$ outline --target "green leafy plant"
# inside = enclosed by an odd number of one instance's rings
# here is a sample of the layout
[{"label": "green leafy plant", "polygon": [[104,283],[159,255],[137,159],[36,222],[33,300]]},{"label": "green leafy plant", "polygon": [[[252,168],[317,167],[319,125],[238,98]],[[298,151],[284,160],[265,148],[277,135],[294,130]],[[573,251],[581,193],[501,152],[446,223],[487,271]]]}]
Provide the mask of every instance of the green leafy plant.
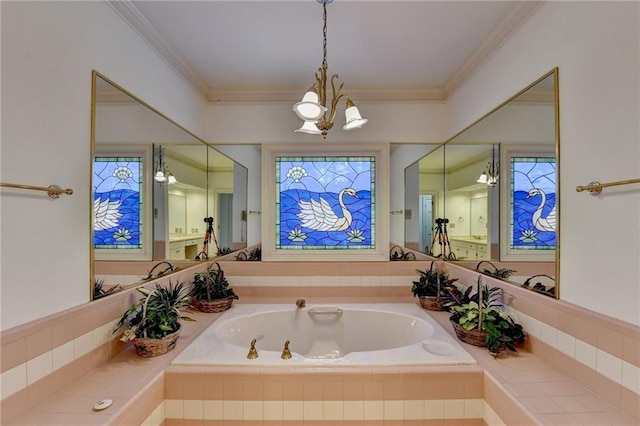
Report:
[{"label": "green leafy plant", "polygon": [[[535,291],[549,296],[555,296],[555,278],[545,274],[538,274],[532,276],[525,280],[525,282],[521,285],[526,288],[530,288]],[[534,278],[540,278],[543,277],[547,279],[552,283],[548,288],[539,281],[535,283],[532,287],[530,287],[531,283]]]},{"label": "green leafy plant", "polygon": [[[181,268],[178,267],[174,267],[170,262],[166,261],[162,261],[153,266],[153,267],[149,272],[147,276],[142,279],[145,281],[147,281],[164,276],[177,271]],[[154,272],[157,268],[161,268],[163,265],[167,265],[164,269],[160,270],[154,274]]]},{"label": "green leafy plant", "polygon": [[95,279],[94,282],[93,301],[98,299],[114,293],[122,289],[123,288],[119,285],[112,286],[105,290],[104,284],[105,285],[104,279]]},{"label": "green leafy plant", "polygon": [[523,328],[512,319],[505,311],[501,301],[505,291],[498,287],[490,287],[482,284],[479,276],[478,285],[480,292],[472,296],[463,304],[451,306],[452,313],[450,320],[458,324],[468,331],[476,329],[486,330],[487,334],[485,339],[487,347],[490,352],[497,356],[505,350],[516,352],[516,347],[522,345],[525,339]]},{"label": "green leafy plant", "polygon": [[455,287],[453,283],[459,279],[450,279],[447,272],[438,268],[434,269],[434,262],[432,262],[429,270],[416,270],[420,276],[418,281],[413,281],[412,290],[414,297],[439,297],[448,298],[449,294],[449,290],[454,291]]},{"label": "green leafy plant", "polygon": [[144,296],[131,306],[123,315],[117,324],[114,334],[124,326],[128,325],[120,340],[126,341],[138,338],[145,338],[160,339],[179,330],[181,320],[194,321],[191,317],[183,316],[180,309],[189,305],[191,298],[188,288],[181,283],[174,286],[170,281],[168,286],[162,286],[158,284],[151,290],[142,287],[135,289]]},{"label": "green leafy plant", "polygon": [[[201,300],[205,300],[209,301],[223,299],[237,299],[239,298],[230,286],[219,263],[216,262],[209,266],[206,271],[202,272],[196,273],[193,280],[193,284],[191,288],[191,295],[194,299]],[[215,268],[213,267],[215,263]]]},{"label": "green leafy plant", "polygon": [[[499,268],[492,263],[488,261],[482,261],[477,264],[476,269],[477,270],[486,275],[493,276],[498,278],[505,279],[509,278],[516,270],[505,268]],[[492,269],[488,269],[484,268],[481,271],[480,267],[484,262],[490,265]]]},{"label": "green leafy plant", "polygon": [[239,261],[260,261],[261,259],[261,248],[257,247],[247,252],[246,250],[238,253],[235,258]]},{"label": "green leafy plant", "polygon": [[400,246],[396,245],[395,245],[391,248],[390,253],[390,260],[392,261],[396,261],[400,260],[404,261],[409,260],[416,260],[416,255],[412,252],[405,252]]}]

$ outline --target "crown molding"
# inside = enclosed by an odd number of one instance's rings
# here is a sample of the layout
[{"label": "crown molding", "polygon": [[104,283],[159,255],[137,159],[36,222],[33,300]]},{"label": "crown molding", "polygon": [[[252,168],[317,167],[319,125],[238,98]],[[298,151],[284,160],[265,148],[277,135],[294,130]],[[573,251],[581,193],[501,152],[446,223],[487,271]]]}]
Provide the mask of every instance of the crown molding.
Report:
[{"label": "crown molding", "polygon": [[[296,102],[300,100],[305,91],[299,87],[291,88],[232,87],[227,88],[210,88],[205,98],[210,102],[214,103],[257,102]],[[356,103],[367,102],[424,101],[444,101],[444,94],[442,89],[438,87],[410,87],[388,88],[348,88],[348,94]]]},{"label": "crown molding", "polygon": [[520,28],[523,24],[546,0],[534,0],[532,1],[522,1],[515,2],[512,6],[498,21],[494,27],[489,33],[472,52],[462,64],[454,73],[450,79],[444,84],[443,89],[445,99],[452,95],[473,72],[479,68],[498,48],[507,39],[516,31]]},{"label": "crown molding", "polygon": [[136,7],[130,0],[103,0],[118,15],[154,49],[159,55],[163,59],[178,72],[178,75],[194,89],[196,93],[206,100],[206,94],[208,90],[208,86],[200,76],[175,50]]},{"label": "crown molding", "polygon": [[[359,88],[350,89],[351,96],[359,102],[397,102],[420,101],[444,101],[459,88],[466,79],[496,51],[498,47],[530,17],[546,0],[535,0],[531,1],[517,1],[498,21],[490,32],[442,87]],[[302,93],[301,88],[251,88],[243,87],[215,88],[209,87],[195,70],[178,54],[135,6],[130,0],[102,0],[108,5],[164,59],[169,63],[188,84],[207,102],[219,103],[268,102],[293,102],[299,100]]]}]

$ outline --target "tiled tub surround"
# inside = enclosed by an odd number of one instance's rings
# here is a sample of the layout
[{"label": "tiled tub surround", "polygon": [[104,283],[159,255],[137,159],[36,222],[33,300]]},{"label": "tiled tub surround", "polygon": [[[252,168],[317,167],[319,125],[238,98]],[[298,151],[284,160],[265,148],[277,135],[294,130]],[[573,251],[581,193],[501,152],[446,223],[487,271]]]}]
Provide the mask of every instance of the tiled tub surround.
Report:
[{"label": "tiled tub surround", "polygon": [[[109,296],[0,333],[1,353],[1,374],[0,378],[2,402],[0,423],[4,424],[38,405],[73,382],[78,380],[109,360],[125,347],[112,332],[115,325],[122,314],[140,295],[136,290],[130,289]],[[206,265],[200,264],[145,284],[149,288],[158,283],[162,284],[191,281],[194,273],[205,269]],[[136,378],[137,374],[130,378]]]},{"label": "tiled tub surround", "polygon": [[[169,387],[164,386],[164,370],[173,357],[217,315],[196,314],[200,322],[187,324],[174,353],[155,359],[140,359],[115,339],[100,345],[101,328],[113,323],[136,296],[132,289],[2,333],[2,424],[151,424],[165,418],[165,411],[175,409],[171,402],[165,407]],[[637,391],[640,339],[637,327],[506,284],[506,289],[516,298],[511,301],[531,335],[528,351],[522,351],[517,355],[495,360],[482,349],[466,346],[483,368],[483,417],[486,424],[500,424],[495,413],[507,424],[534,424],[637,424],[639,400]],[[244,303],[268,303],[289,301],[301,296],[312,302],[338,301],[351,302],[414,302],[409,290],[410,281],[416,278],[415,269],[427,269],[430,262],[395,262],[368,264],[331,265],[321,264],[287,264],[287,274],[281,282],[290,287],[271,286],[285,270],[282,265],[253,262],[224,262],[223,267]],[[450,266],[451,274],[467,284],[475,281],[475,273]],[[105,397],[114,399],[114,405],[103,412],[93,413],[90,408],[97,400]],[[433,313],[434,317],[452,333],[446,313]],[[314,276],[331,282],[328,287],[315,287],[308,284],[319,281]],[[74,361],[55,369],[70,358],[71,340],[74,348]],[[293,287],[296,277],[301,277],[301,287]],[[179,272],[190,278],[194,269]],[[92,350],[86,353],[89,339],[90,332]],[[198,401],[187,396],[177,401]],[[528,413],[533,422],[522,422]],[[631,420],[620,409],[636,418]],[[269,282],[260,286],[262,278]],[[489,277],[484,282],[494,284]],[[193,420],[199,425],[205,420]]]}]

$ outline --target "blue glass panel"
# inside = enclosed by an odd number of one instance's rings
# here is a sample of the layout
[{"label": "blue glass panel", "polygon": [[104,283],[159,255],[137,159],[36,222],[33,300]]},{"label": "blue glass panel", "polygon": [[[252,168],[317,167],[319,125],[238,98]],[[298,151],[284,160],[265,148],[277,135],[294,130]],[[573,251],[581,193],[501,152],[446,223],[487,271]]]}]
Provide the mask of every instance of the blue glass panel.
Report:
[{"label": "blue glass panel", "polygon": [[142,249],[142,230],[143,226],[141,205],[143,157],[115,157],[95,157],[93,166],[94,218],[94,249],[115,249],[119,250]]},{"label": "blue glass panel", "polygon": [[304,157],[276,157],[276,248],[296,250],[313,249],[371,249],[375,247],[375,157],[350,157],[322,156]]},{"label": "blue glass panel", "polygon": [[554,158],[542,157],[512,157],[511,162],[511,222],[510,245],[513,250],[554,250],[556,246],[556,162]]}]

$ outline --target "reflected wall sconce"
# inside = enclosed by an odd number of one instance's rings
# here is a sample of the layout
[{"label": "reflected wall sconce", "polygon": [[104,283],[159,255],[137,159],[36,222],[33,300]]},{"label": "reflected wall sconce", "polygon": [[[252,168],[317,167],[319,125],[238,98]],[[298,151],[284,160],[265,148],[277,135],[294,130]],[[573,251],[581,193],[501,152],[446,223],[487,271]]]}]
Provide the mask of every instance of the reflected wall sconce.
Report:
[{"label": "reflected wall sconce", "polygon": [[155,166],[154,173],[154,180],[161,185],[166,182],[169,185],[177,183],[177,180],[173,174],[171,173],[166,164],[163,160],[163,152],[161,144],[158,148],[158,160]]},{"label": "reflected wall sconce", "polygon": [[492,157],[491,161],[487,163],[484,170],[477,180],[478,183],[482,183],[492,187],[496,186],[498,182],[499,176],[499,162],[495,158],[495,145],[492,145]]},{"label": "reflected wall sconce", "polygon": [[302,100],[293,106],[293,111],[305,122],[296,132],[315,134],[321,134],[325,140],[328,132],[333,126],[338,102],[344,97],[346,98],[345,123],[342,130],[349,130],[363,127],[369,121],[362,117],[358,109],[350,98],[341,93],[344,83],[340,83],[336,91],[335,80],[339,78],[338,74],[333,74],[330,81],[332,92],[332,98],[329,110],[327,106],[327,19],[326,6],[334,0],[315,0],[323,5],[323,60],[321,66],[315,74],[315,82],[304,95]]}]

